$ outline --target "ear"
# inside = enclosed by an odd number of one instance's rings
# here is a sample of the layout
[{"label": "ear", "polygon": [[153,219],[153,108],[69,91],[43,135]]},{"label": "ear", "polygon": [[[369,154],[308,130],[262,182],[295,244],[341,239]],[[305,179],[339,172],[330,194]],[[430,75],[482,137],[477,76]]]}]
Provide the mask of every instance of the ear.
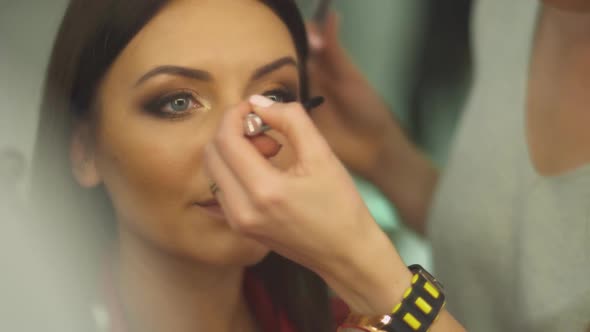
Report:
[{"label": "ear", "polygon": [[76,124],[71,138],[70,147],[70,160],[73,174],[78,183],[83,187],[90,188],[95,187],[100,184],[102,180],[97,168],[94,151],[94,147],[92,146],[91,131],[87,124]]}]

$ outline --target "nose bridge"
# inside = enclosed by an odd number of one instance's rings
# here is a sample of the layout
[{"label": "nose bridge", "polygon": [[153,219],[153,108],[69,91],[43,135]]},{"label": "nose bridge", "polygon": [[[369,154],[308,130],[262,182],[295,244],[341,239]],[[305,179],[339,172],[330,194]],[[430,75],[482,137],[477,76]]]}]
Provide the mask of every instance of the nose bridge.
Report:
[{"label": "nose bridge", "polygon": [[220,124],[225,112],[234,107],[244,100],[245,96],[244,95],[248,85],[235,73],[230,75],[224,75],[223,79],[218,79],[215,83],[215,85],[212,103],[212,111],[207,121],[209,122],[208,129],[209,133],[214,133]]},{"label": "nose bridge", "polygon": [[224,79],[219,81],[217,97],[216,104],[219,114],[221,114],[230,108],[239,104],[246,96],[244,95],[247,88],[247,84],[243,78],[237,72],[226,76]]}]

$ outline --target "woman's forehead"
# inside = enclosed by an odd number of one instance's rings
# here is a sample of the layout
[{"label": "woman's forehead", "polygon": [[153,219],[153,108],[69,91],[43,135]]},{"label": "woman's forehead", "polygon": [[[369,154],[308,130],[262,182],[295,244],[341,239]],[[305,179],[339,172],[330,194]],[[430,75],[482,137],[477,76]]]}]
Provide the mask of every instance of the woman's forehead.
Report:
[{"label": "woman's forehead", "polygon": [[206,68],[212,70],[216,67],[225,68],[235,67],[247,70],[280,57],[289,56],[296,58],[296,50],[288,29],[278,16],[262,2],[253,0],[174,0],[160,12],[139,32],[122,53],[117,62],[133,71],[144,72],[155,66],[170,64]]}]

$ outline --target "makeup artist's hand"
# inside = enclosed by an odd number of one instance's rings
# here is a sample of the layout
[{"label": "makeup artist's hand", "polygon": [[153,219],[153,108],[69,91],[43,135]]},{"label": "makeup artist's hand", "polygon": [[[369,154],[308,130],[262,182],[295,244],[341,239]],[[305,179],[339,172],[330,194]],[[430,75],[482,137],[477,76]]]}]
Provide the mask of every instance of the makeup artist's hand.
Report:
[{"label": "makeup artist's hand", "polygon": [[324,27],[320,29],[312,22],[308,27],[308,33],[310,41],[311,55],[309,63],[309,71],[313,95],[321,95],[326,97],[326,102],[319,111],[312,113],[314,121],[331,146],[338,157],[352,170],[370,179],[374,178],[373,174],[378,165],[380,156],[393,150],[387,144],[394,142],[407,141],[401,129],[396,122],[388,107],[352,61],[340,43],[338,33],[338,16],[332,12],[327,19]]},{"label": "makeup artist's hand", "polygon": [[332,13],[321,30],[312,24],[308,27],[312,52],[309,67],[312,84],[313,95],[322,95],[327,100],[320,109],[312,113],[313,120],[327,140],[334,151],[347,167],[374,183],[397,208],[401,218],[408,226],[420,233],[424,232],[432,195],[438,179],[438,172],[432,163],[408,138],[381,98],[349,58],[338,40],[338,25],[336,15]]},{"label": "makeup artist's hand", "polygon": [[[206,150],[205,161],[207,172],[220,189],[216,195],[227,216],[228,222],[233,229],[264,244],[274,251],[313,270],[325,279],[328,283],[354,311],[368,313],[384,313],[389,311],[409,284],[410,275],[394,247],[372,218],[347,171],[332,151],[302,107],[298,103],[284,104],[274,103],[263,97],[251,100],[257,107],[244,103],[226,112],[216,136]],[[267,159],[273,139],[260,137],[255,144],[243,135],[243,121],[246,115],[254,110],[269,125],[284,136],[294,151],[295,159],[288,169],[277,169]],[[379,273],[375,273],[375,266],[379,266]]]}]

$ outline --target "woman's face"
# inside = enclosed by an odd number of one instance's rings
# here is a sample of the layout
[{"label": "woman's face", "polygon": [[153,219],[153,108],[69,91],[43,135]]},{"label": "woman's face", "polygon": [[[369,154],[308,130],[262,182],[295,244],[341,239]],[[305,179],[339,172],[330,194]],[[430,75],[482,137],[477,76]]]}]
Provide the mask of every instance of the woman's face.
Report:
[{"label": "woman's face", "polygon": [[[225,110],[254,94],[265,94],[288,102],[299,98],[299,81],[296,50],[286,26],[268,7],[256,0],[174,0],[143,28],[112,65],[101,85],[98,93],[99,113],[93,152],[97,172],[113,202],[122,231],[162,250],[206,263],[243,265],[256,263],[268,253],[267,248],[234,232],[227,224],[221,212],[216,210],[203,163],[204,148],[212,138]],[[274,135],[285,146],[272,162],[283,168],[289,162],[291,151],[282,138]]]}]

